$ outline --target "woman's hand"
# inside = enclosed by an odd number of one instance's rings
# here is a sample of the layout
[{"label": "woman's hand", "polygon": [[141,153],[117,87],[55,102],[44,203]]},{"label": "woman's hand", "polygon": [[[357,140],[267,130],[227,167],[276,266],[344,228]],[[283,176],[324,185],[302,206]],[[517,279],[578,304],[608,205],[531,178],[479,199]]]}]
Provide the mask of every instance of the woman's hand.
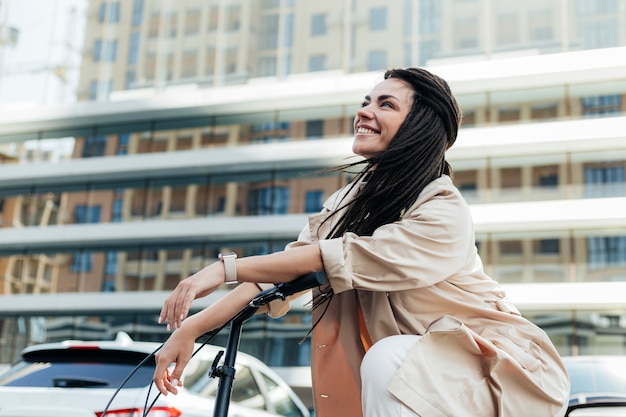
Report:
[{"label": "woman's hand", "polygon": [[[161,394],[166,395],[170,392],[174,394],[178,393],[177,387],[182,386],[181,379],[183,371],[190,359],[193,353],[195,338],[192,334],[187,334],[182,328],[173,333],[163,346],[155,355],[156,366],[153,378],[154,383]],[[169,367],[172,363],[176,363],[174,369],[170,371]]]},{"label": "woman's hand", "polygon": [[159,318],[159,323],[167,322],[167,326],[168,330],[180,328],[182,322],[187,316],[193,300],[209,295],[224,283],[225,278],[223,265],[219,261],[208,266],[180,282],[164,302]]}]

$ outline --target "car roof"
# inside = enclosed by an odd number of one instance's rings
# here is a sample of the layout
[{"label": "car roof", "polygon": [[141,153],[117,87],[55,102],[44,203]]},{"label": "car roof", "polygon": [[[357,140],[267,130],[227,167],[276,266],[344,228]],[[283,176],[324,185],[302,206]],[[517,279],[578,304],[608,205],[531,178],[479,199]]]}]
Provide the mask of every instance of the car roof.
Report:
[{"label": "car roof", "polygon": [[[96,348],[100,350],[122,351],[142,353],[148,355],[156,351],[163,344],[158,342],[135,341],[127,334],[123,332],[119,332],[114,340],[85,341],[83,340],[67,340],[60,342],[43,343],[24,348],[21,352],[21,357],[26,358],[33,353],[55,350],[64,350],[84,348]],[[252,356],[242,352],[237,352],[237,362],[243,365],[253,365],[267,370],[268,368],[263,362]],[[205,344],[195,357],[197,358],[214,358],[220,350],[224,350],[226,348],[214,345]],[[195,343],[195,350],[203,344]]]},{"label": "car roof", "polygon": [[576,356],[562,356],[561,359],[565,362],[603,362],[622,361],[626,360],[626,355],[580,355]]}]

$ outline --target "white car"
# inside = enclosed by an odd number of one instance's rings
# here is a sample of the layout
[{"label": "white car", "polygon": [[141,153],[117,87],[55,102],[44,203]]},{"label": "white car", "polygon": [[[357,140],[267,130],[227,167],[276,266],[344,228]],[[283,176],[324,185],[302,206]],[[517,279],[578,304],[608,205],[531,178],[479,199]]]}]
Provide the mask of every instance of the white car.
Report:
[{"label": "white car", "polygon": [[[103,411],[118,388],[136,366],[158,347],[158,343],[132,341],[128,335],[120,333],[115,341],[86,342],[82,341],[69,341],[37,345],[23,349],[20,359],[0,376],[0,417],[103,417]],[[184,385],[176,395],[159,396],[149,414],[144,414],[144,409],[151,404],[158,392],[151,383],[154,370],[154,359],[150,360],[133,375],[113,400],[104,417],[205,417],[212,416],[219,379],[208,376],[218,351],[224,348],[207,345],[194,356],[186,368],[182,380]],[[309,417],[311,412],[284,381],[264,363],[249,355],[238,353],[229,413],[230,417]]]}]

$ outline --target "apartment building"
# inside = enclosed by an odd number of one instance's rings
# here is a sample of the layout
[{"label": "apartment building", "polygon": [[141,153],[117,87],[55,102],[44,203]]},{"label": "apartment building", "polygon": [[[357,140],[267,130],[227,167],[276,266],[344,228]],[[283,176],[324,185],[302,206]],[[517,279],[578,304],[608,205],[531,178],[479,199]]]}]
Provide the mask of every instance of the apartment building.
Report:
[{"label": "apartment building", "polygon": [[[318,211],[324,199],[350,179],[349,174],[324,170],[350,159],[352,119],[362,99],[387,67],[424,66],[448,80],[465,114],[457,142],[448,155],[458,187],[472,207],[479,250],[488,272],[505,286],[524,313],[547,331],[562,354],[626,353],[626,304],[617,296],[626,286],[626,0],[587,1],[385,0],[252,0],[118,1],[90,0],[77,105],[0,116],[0,142],[14,142],[74,137],[73,159],[62,163],[30,163],[0,166],[0,198],[16,202],[18,209],[4,209],[3,219],[30,212],[29,221],[4,221],[0,234],[0,289],[6,302],[17,306],[0,319],[0,349],[4,354],[33,341],[77,337],[107,337],[120,329],[149,340],[162,340],[166,333],[156,323],[155,307],[133,316],[133,301],[112,314],[114,296],[153,299],[172,289],[178,281],[216,259],[217,253],[232,249],[241,256],[274,252],[296,237],[308,214]],[[306,334],[310,319],[302,305],[279,322],[258,318],[242,339],[243,349],[278,367],[308,365],[308,345],[295,343]],[[55,298],[35,293],[57,293],[65,300],[52,311],[17,307],[35,302],[54,307]],[[67,307],[79,305],[87,296],[90,304],[72,315]]]}]

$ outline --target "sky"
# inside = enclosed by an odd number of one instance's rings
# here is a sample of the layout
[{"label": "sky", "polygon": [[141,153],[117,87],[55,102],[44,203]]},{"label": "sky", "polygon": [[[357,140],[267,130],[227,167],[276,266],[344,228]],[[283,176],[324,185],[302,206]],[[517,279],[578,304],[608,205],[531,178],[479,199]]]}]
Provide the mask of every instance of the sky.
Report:
[{"label": "sky", "polygon": [[[75,100],[84,31],[84,20],[87,8],[87,0],[0,0],[0,28],[12,27],[18,29],[19,33],[17,42],[14,46],[0,45],[0,106],[58,105],[71,103]],[[65,74],[64,80],[55,74],[54,68],[63,69]]]}]

